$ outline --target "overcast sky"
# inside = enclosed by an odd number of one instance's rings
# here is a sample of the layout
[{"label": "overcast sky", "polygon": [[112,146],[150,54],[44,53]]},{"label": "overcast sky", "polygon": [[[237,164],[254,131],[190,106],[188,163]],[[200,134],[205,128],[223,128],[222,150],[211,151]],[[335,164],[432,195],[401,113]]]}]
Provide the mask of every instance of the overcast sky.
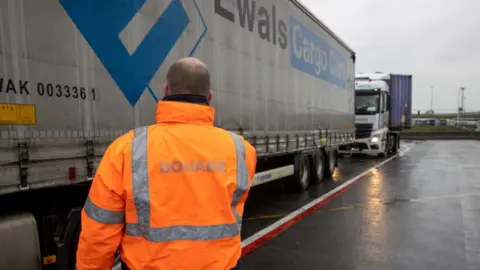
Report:
[{"label": "overcast sky", "polygon": [[458,89],[462,86],[466,87],[466,111],[480,111],[480,0],[409,0],[395,1],[365,0],[300,0],[357,53],[356,71],[365,72],[377,71],[413,74],[413,110],[426,110],[430,108],[430,86],[434,85],[433,104],[434,110],[440,112],[455,111],[458,101]]}]

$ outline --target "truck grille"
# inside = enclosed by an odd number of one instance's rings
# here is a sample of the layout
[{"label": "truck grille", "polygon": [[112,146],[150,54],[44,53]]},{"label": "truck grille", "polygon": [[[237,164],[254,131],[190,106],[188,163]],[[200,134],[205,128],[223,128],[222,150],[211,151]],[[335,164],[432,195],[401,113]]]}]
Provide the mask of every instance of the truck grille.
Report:
[{"label": "truck grille", "polygon": [[361,139],[368,138],[371,136],[373,124],[355,124],[356,129],[355,136],[356,139]]}]

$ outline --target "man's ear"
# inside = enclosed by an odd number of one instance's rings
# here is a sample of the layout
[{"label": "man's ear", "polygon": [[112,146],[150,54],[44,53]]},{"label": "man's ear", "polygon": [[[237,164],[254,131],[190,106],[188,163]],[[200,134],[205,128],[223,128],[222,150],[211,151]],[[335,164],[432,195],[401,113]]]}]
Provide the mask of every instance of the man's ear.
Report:
[{"label": "man's ear", "polygon": [[168,96],[170,91],[169,88],[168,84],[166,83],[165,82],[163,89],[164,87],[164,97]]},{"label": "man's ear", "polygon": [[213,96],[214,95],[212,90],[210,90],[207,98],[208,102],[210,102],[212,100]]}]

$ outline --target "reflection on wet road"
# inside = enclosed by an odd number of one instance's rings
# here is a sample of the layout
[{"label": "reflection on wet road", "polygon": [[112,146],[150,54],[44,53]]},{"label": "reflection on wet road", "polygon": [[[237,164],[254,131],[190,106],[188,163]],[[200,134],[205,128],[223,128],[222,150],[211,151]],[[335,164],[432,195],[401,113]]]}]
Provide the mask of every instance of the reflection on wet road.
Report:
[{"label": "reflection on wet road", "polygon": [[307,192],[294,193],[288,192],[282,181],[276,181],[263,185],[254,187],[251,191],[246,203],[243,224],[242,238],[246,238],[269,225],[302,206],[310,202],[359,174],[363,172],[367,169],[382,161],[383,160],[376,157],[360,157],[358,158],[347,158],[339,160],[339,167],[335,172],[333,179],[327,180],[320,184],[311,186]]},{"label": "reflection on wet road", "polygon": [[[472,141],[428,141],[417,145],[405,156],[398,158],[378,169],[374,169],[363,179],[356,183],[344,193],[243,258],[244,269],[480,269],[480,143]],[[244,224],[244,237],[252,234],[328,191],[354,176],[373,166],[379,159],[344,159],[336,179],[314,187],[305,194],[289,194],[277,183],[253,190],[247,206]]]}]

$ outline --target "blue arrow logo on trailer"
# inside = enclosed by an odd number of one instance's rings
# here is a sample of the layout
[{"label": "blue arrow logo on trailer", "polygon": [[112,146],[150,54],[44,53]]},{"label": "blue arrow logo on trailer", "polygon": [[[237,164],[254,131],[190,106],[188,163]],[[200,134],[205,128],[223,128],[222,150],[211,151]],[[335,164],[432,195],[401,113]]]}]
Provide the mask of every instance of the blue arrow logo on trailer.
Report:
[{"label": "blue arrow logo on trailer", "polygon": [[[59,0],[59,1],[98,57],[132,106],[136,104],[147,87],[156,100],[156,97],[150,89],[149,84],[157,71],[187,27],[190,21],[186,12],[180,0],[173,0],[134,52],[130,54],[125,47],[120,38],[120,33],[136,15],[147,0]],[[190,53],[192,56],[205,34],[207,29],[196,0],[194,0],[195,6],[205,27],[204,31]]]}]

